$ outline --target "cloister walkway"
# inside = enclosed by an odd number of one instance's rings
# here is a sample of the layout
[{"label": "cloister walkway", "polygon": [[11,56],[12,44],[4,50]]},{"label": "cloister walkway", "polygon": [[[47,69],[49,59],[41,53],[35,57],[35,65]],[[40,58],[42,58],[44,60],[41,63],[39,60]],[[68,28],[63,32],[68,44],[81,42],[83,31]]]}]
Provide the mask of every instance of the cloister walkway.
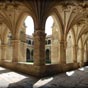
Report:
[{"label": "cloister walkway", "polygon": [[54,76],[42,78],[40,79],[27,75],[26,75],[12,71],[2,67],[0,67],[0,88],[88,88],[88,66],[85,67],[81,68],[80,68],[77,70],[71,71],[64,73],[59,74]]}]

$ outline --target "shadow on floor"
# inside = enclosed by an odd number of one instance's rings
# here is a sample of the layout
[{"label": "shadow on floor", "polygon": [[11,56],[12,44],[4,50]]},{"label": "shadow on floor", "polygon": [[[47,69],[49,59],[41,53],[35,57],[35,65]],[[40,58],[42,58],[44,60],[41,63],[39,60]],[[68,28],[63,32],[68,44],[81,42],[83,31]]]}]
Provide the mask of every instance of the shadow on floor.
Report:
[{"label": "shadow on floor", "polygon": [[31,78],[26,78],[18,82],[9,84],[7,88],[33,88],[33,86],[38,80],[39,79]]},{"label": "shadow on floor", "polygon": [[7,69],[3,70],[0,70],[0,74],[7,73],[11,71],[9,70],[5,70]]}]

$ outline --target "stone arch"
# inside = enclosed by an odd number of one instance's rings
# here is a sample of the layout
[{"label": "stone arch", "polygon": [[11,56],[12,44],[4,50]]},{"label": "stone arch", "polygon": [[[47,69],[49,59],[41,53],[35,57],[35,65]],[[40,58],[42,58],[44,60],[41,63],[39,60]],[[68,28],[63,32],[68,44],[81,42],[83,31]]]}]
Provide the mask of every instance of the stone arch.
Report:
[{"label": "stone arch", "polygon": [[20,55],[19,53],[20,59],[19,61],[24,62],[22,61],[26,61],[26,43],[25,45],[27,37],[25,33],[26,33],[25,25],[23,24],[27,16],[31,16],[33,21],[34,19],[34,15],[31,15],[33,14],[29,11],[22,11],[24,12],[20,13],[16,22],[16,28],[15,26],[16,29],[14,33],[15,33],[14,36],[14,40],[18,40],[19,42],[19,51]]},{"label": "stone arch", "polygon": [[87,43],[88,39],[88,36],[85,40],[83,45],[85,45]]},{"label": "stone arch", "polygon": [[48,49],[46,49],[46,62],[49,62],[50,60],[50,50]]},{"label": "stone arch", "polygon": [[[52,36],[51,46],[51,63],[55,64],[59,64],[62,60],[60,59],[64,59],[62,57],[61,50],[63,49],[59,49],[62,47],[60,47],[61,43],[64,50],[64,36],[63,38],[64,34],[64,27],[63,22],[61,16],[56,8],[52,8],[46,15],[46,19],[45,20],[50,16],[52,16],[52,17],[54,21],[53,27],[52,28],[56,30],[58,31],[57,34],[57,38],[55,37],[54,39],[54,36]],[[62,56],[65,56],[65,52],[63,53],[64,55]],[[55,33],[51,34],[53,35]],[[54,40],[55,38],[57,40]],[[46,22],[47,21],[45,21],[45,22]],[[54,27],[55,27],[56,28],[54,28]],[[55,52],[56,52],[56,53],[55,54]]]},{"label": "stone arch", "polygon": [[33,21],[35,25],[35,19],[34,15],[30,12],[24,12],[20,13],[20,14],[17,21],[16,26],[16,35],[15,36],[19,38],[20,32],[20,28],[22,25],[22,24],[26,18],[27,16],[31,16],[33,20]]},{"label": "stone arch", "polygon": [[[64,36],[66,36],[70,29],[76,24],[82,22],[80,21],[84,21],[85,17],[84,18],[85,13],[83,14],[79,12],[79,13],[74,16],[69,23],[69,24],[66,30],[66,35]],[[73,10],[74,10],[74,9],[73,8]],[[73,14],[73,11],[72,12]],[[71,13],[71,15],[72,15],[72,14]]]},{"label": "stone arch", "polygon": [[78,36],[77,41],[79,41],[80,37],[87,32],[84,31],[87,29],[87,26],[84,25],[81,29],[81,30]]},{"label": "stone arch", "polygon": [[55,8],[54,8],[52,9],[46,14],[45,19],[46,17],[44,24],[46,23],[46,19],[50,16],[52,16],[52,18],[53,18],[55,23],[57,24],[59,33],[59,40],[64,40],[62,38],[64,37],[62,37],[64,33],[64,28],[63,24],[62,19],[57,9]]},{"label": "stone arch", "polygon": [[88,51],[88,47],[87,49],[88,45],[87,46],[88,39],[88,35],[84,42],[84,46],[83,44],[84,48],[84,62],[88,62],[88,53],[87,55]]},{"label": "stone arch", "polygon": [[3,12],[3,14],[1,11],[0,16],[0,23],[4,23],[9,29],[11,32],[12,34],[12,23],[7,14]]}]

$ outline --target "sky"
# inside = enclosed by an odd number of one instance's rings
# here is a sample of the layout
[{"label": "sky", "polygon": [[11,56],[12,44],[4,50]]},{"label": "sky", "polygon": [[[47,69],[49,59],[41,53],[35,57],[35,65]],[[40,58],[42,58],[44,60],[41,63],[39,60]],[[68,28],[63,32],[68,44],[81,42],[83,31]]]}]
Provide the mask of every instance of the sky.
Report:
[{"label": "sky", "polygon": [[[26,30],[26,34],[31,35],[34,33],[34,25],[33,20],[31,16],[28,16],[25,20]],[[45,29],[45,33],[48,35],[51,35],[52,33],[53,18],[50,16],[49,16],[46,21]]]}]

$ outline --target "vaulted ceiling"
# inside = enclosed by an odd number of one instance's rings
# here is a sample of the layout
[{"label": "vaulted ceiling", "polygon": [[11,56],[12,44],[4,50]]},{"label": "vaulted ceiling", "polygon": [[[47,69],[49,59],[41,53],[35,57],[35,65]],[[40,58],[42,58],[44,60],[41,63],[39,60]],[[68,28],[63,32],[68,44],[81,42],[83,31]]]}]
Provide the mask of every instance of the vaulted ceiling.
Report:
[{"label": "vaulted ceiling", "polygon": [[[52,11],[56,10],[56,14],[59,14],[58,17],[61,22],[61,23],[63,27],[63,33],[65,34],[65,38],[71,29],[72,29],[77,32],[78,32],[77,39],[80,39],[80,37],[85,36],[87,36],[88,38],[88,1],[86,0],[71,0],[73,1],[69,0],[28,0],[30,1],[26,0],[1,0],[0,3],[0,24],[3,24],[5,25],[5,28],[4,29],[11,31],[12,34],[15,35],[17,34],[20,27],[19,28],[20,24],[20,21],[23,21],[20,19],[23,19],[22,15],[25,13],[27,13],[32,16],[34,20],[36,30],[37,28],[38,30],[40,26],[40,30],[43,26],[44,29],[44,25],[45,23],[47,18],[51,12]],[[78,29],[75,28],[76,24],[78,27]],[[2,30],[1,27],[1,25],[0,26],[0,30]]]}]

